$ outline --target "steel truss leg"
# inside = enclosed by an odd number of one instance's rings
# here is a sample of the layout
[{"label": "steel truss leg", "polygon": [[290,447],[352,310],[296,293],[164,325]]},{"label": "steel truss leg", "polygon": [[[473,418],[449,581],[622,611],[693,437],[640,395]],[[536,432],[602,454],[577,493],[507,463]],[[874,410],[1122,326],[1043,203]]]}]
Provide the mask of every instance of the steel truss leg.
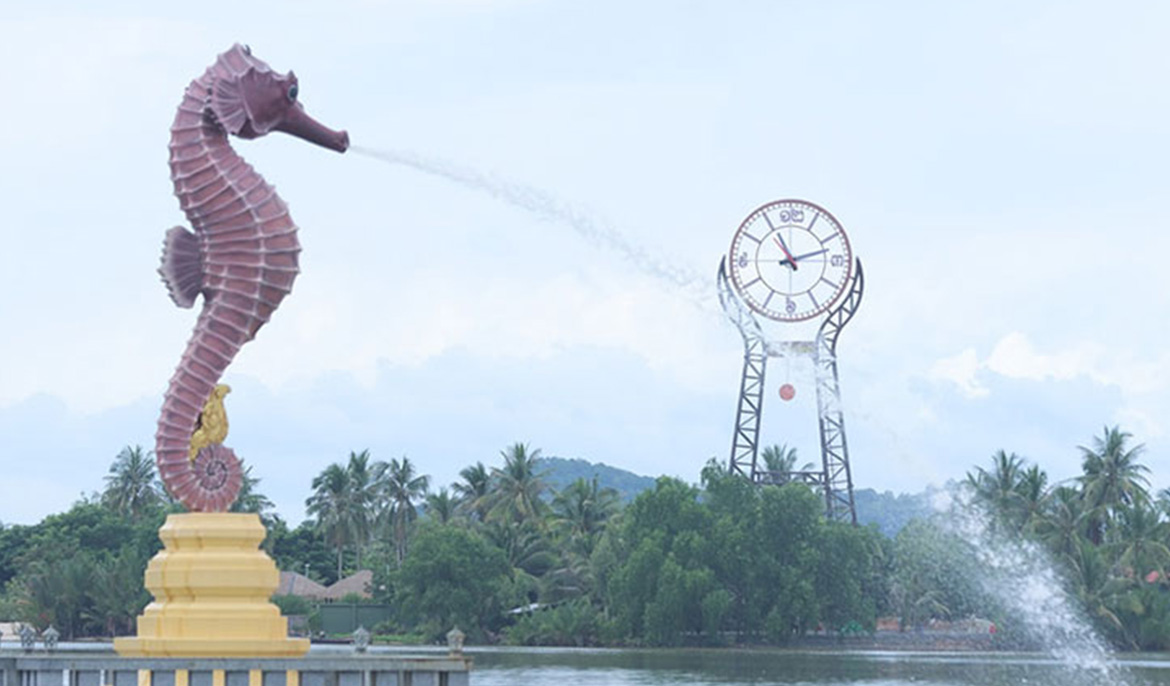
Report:
[{"label": "steel truss leg", "polygon": [[[858,260],[849,292],[838,307],[830,312],[820,329],[812,351],[815,373],[823,473],[806,472],[792,475],[811,486],[823,488],[827,519],[857,524],[857,520],[835,353],[837,338],[860,304],[864,288],[864,279],[860,260]],[[731,451],[730,471],[757,483],[768,481],[766,470],[758,468],[759,433],[763,406],[765,373],[768,354],[763,333],[751,312],[739,300],[728,282],[725,262],[720,265],[717,282],[721,304],[743,337],[745,347],[743,371]]]},{"label": "steel truss leg", "polygon": [[823,336],[818,336],[815,358],[818,415],[824,474],[823,480],[827,519],[857,524],[843,413],[841,409],[838,373],[836,361]]},{"label": "steel truss leg", "polygon": [[745,336],[744,364],[732,446],[730,468],[732,472],[753,481],[757,470],[756,466],[767,357],[763,343],[759,338]]}]

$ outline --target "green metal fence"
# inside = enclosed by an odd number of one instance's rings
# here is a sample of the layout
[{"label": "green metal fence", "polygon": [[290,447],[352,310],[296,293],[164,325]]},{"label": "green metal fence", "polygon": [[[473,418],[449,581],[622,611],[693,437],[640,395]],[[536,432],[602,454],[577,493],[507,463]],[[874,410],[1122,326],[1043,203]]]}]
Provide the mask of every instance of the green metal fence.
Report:
[{"label": "green metal fence", "polygon": [[360,626],[364,626],[368,630],[372,630],[377,624],[391,619],[391,606],[387,604],[370,604],[333,603],[320,605],[318,609],[321,620],[321,629],[326,635],[344,634],[349,635]]}]

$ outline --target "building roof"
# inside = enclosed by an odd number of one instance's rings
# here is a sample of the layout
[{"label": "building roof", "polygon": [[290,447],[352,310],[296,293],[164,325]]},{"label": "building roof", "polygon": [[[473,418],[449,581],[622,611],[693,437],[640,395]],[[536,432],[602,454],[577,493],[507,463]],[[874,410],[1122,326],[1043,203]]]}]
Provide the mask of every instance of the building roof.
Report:
[{"label": "building roof", "polygon": [[292,595],[315,599],[325,598],[326,587],[296,572],[282,571],[280,575],[280,579],[276,594],[281,595]]},{"label": "building roof", "polygon": [[373,579],[373,573],[369,570],[360,570],[354,574],[338,581],[324,590],[321,598],[329,600],[339,600],[350,594],[357,594],[364,598],[371,598],[370,590]]}]

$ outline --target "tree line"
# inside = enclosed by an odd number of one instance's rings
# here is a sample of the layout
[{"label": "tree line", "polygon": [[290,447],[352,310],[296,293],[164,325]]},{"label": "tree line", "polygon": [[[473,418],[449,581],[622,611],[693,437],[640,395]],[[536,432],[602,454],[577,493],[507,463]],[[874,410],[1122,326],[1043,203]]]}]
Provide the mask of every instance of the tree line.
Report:
[{"label": "tree line", "polygon": [[1078,446],[1082,473],[1071,479],[1053,485],[1042,468],[1017,455],[1000,450],[992,456],[989,468],[979,467],[967,474],[964,486],[988,513],[991,527],[1003,536],[1033,542],[1048,554],[1067,591],[1100,634],[1120,649],[1167,650],[1170,646],[1170,581],[1166,578],[1170,560],[1170,488],[1151,493],[1148,467],[1141,462],[1145,446],[1132,443],[1132,435],[1116,427],[1107,427],[1087,446]]},{"label": "tree line", "polygon": [[[264,545],[280,567],[328,584],[358,569],[374,570],[373,600],[391,606],[391,617],[377,632],[436,640],[456,624],[475,640],[546,645],[672,645],[781,644],[816,631],[841,637],[874,631],[879,617],[894,616],[905,631],[977,616],[996,625],[1003,641],[1024,637],[1023,620],[982,584],[974,545],[947,525],[944,513],[915,520],[896,534],[824,520],[822,498],[801,482],[787,483],[786,474],[808,470],[788,447],[772,446],[761,454],[776,484],[755,487],[712,459],[701,471],[698,485],[663,476],[627,504],[595,479],[578,479],[557,490],[547,486],[539,450],[517,442],[501,451],[494,467],[478,462],[463,469],[456,483],[436,489],[406,456],[384,462],[361,450],[326,468],[311,481],[304,522],[292,529],[276,513],[250,473],[236,510],[259,513],[270,531]],[[1003,538],[1030,541],[1050,554],[1067,590],[1089,620],[1119,648],[1164,649],[1170,646],[1170,593],[1164,571],[1170,564],[1170,492],[1150,495],[1141,448],[1116,426],[1078,450],[1084,473],[1073,480],[1050,486],[1044,470],[1002,450],[953,488],[989,514],[990,527]],[[142,570],[159,547],[156,531],[168,513],[180,511],[156,479],[152,460],[140,448],[127,448],[115,458],[102,491],[37,524],[0,528],[0,616],[57,628],[66,636],[127,634],[149,597],[142,588]]]}]

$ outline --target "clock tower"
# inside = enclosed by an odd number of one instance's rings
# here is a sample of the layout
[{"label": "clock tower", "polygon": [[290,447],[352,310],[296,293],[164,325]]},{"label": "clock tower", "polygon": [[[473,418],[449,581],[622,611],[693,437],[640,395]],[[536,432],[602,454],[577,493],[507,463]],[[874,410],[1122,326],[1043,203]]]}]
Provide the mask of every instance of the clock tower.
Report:
[{"label": "clock tower", "polygon": [[[721,262],[718,273],[720,304],[744,337],[744,362],[729,469],[755,483],[779,483],[796,479],[822,491],[828,519],[857,523],[843,412],[841,406],[836,350],[838,335],[860,304],[864,283],[861,261],[854,256],[846,232],[834,216],[822,207],[803,200],[779,200],[765,204],[748,215],[735,232],[729,252]],[[766,387],[765,375],[768,358],[811,361],[814,372],[822,468],[778,473],[759,461],[759,439]],[[786,380],[778,389],[780,399],[790,402],[797,390]]]}]

